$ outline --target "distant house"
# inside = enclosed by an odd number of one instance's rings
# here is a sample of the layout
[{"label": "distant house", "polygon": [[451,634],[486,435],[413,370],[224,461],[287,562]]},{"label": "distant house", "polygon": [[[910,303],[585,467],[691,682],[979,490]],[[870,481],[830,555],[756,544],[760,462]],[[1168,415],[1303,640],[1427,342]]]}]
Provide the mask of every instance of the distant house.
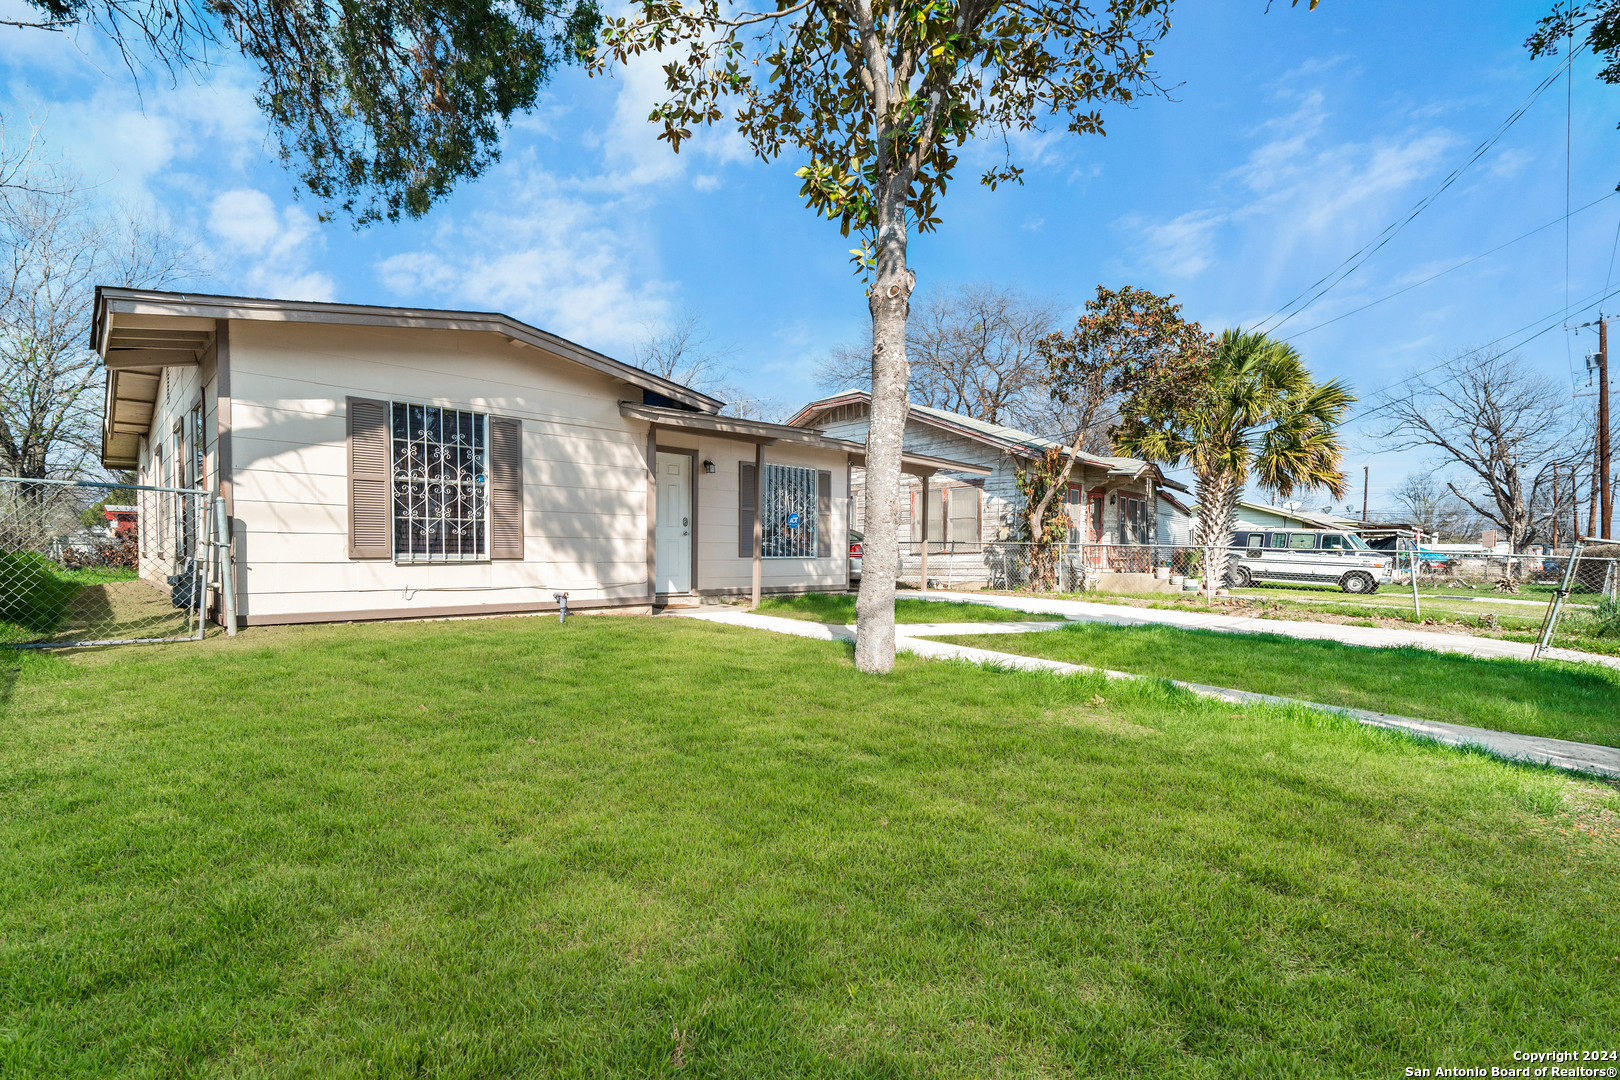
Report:
[{"label": "distant house", "polygon": [[1346,528],[1338,517],[1329,513],[1319,513],[1241,500],[1237,504],[1237,526],[1245,528],[1275,528],[1322,529],[1336,530]]},{"label": "distant house", "polygon": [[[913,403],[910,407],[903,445],[907,452],[972,463],[985,473],[979,476],[942,469],[928,482],[926,537],[931,550],[961,550],[1015,538],[1026,507],[1015,477],[1053,448],[1067,450],[1064,445],[1040,435]],[[1156,464],[1132,458],[1081,454],[1062,498],[1053,502],[1051,512],[1067,515],[1071,541],[1107,544],[1185,544],[1191,512],[1175,495],[1188,493],[1184,485],[1165,477]],[[850,390],[808,403],[787,424],[819,430],[829,437],[865,443],[870,422],[871,394],[860,390]],[[902,538],[920,546],[925,537],[924,481],[907,476],[901,506]],[[855,530],[864,531],[863,475],[858,471],[851,480],[851,517]]]},{"label": "distant house", "polygon": [[[864,460],[864,445],[814,430],[720,416],[723,402],[497,313],[412,309],[101,288],[96,295],[91,339],[107,370],[101,459],[106,468],[137,471],[140,484],[216,492],[227,505],[237,566],[236,612],[247,625],[554,610],[558,593],[568,593],[570,608],[635,612],[707,595],[847,588],[848,477]],[[903,466],[917,474],[983,475],[972,463],[907,454]]]}]

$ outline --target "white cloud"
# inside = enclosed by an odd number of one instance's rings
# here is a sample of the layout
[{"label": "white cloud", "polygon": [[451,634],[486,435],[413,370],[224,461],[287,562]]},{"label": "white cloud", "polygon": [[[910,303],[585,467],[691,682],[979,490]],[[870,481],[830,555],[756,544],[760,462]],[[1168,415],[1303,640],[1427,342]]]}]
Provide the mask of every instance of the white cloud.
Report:
[{"label": "white cloud", "polygon": [[1137,233],[1140,238],[1137,245],[1140,258],[1162,274],[1174,277],[1190,277],[1202,272],[1213,261],[1216,230],[1227,218],[1226,214],[1211,209],[1188,212],[1168,222],[1151,222],[1137,215],[1128,215],[1118,223],[1125,231]]},{"label": "white cloud", "polygon": [[[1220,178],[1239,187],[1233,207],[1192,210],[1170,220],[1152,221],[1130,214],[1118,222],[1125,231],[1137,233],[1136,254],[1139,262],[1169,276],[1190,277],[1210,268],[1219,249],[1224,258],[1243,249],[1264,245],[1257,261],[1264,277],[1277,278],[1299,250],[1346,254],[1385,226],[1418,181],[1437,172],[1458,140],[1444,129],[1409,130],[1366,141],[1329,142],[1326,138],[1330,116],[1321,90],[1279,91],[1278,97],[1290,105],[1287,111],[1259,125],[1253,133],[1263,138],[1243,163]],[[1301,67],[1282,82],[1311,72]]]},{"label": "white cloud", "polygon": [[619,89],[609,121],[583,140],[602,166],[565,177],[544,169],[533,152],[502,163],[483,183],[487,192],[480,209],[445,217],[432,243],[381,260],[374,265],[382,285],[402,298],[433,305],[461,304],[502,310],[559,334],[603,349],[626,348],[642,335],[644,325],[667,318],[677,287],[659,277],[655,238],[643,226],[660,194],[683,180],[704,193],[724,185],[723,167],[751,160],[751,151],[730,125],[700,130],[675,155],[646,116],[664,93],[662,72],[654,58],[641,58],[618,73]]},{"label": "white cloud", "polygon": [[257,294],[289,299],[329,300],[335,292],[333,280],[327,274],[309,269],[310,260],[323,245],[315,218],[298,206],[286,206],[279,214],[268,194],[255,189],[237,189],[218,194],[210,205],[208,228],[224,245],[215,251],[225,265],[237,268],[232,277]]},{"label": "white cloud", "polygon": [[634,224],[638,200],[581,194],[528,162],[505,166],[490,182],[502,185],[499,195],[484,202],[489,207],[446,222],[430,248],[394,255],[375,264],[380,281],[393,292],[435,305],[462,304],[505,311],[562,335],[601,347],[624,346],[640,336],[642,323],[665,317],[673,288],[650,271],[656,264],[651,243]]}]

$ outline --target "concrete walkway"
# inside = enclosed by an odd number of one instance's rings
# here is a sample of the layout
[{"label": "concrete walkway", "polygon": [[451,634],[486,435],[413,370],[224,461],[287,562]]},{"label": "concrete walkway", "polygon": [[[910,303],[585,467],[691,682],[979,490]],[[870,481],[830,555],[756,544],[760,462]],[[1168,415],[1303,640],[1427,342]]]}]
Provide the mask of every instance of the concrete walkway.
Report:
[{"label": "concrete walkway", "polygon": [[[1169,679],[1175,685],[1201,696],[1238,704],[1297,706],[1342,715],[1368,725],[1403,731],[1450,746],[1479,748],[1504,759],[1545,765],[1620,780],[1620,749],[1541,737],[1523,735],[1291,699]],[[1047,671],[1059,674],[1099,673],[1111,679],[1140,679],[1153,677],[967,647],[923,638],[955,634],[1026,633],[1062,628],[1063,623],[1045,622],[994,623],[900,624],[896,628],[896,649],[929,659],[958,660],[1016,670]],[[666,612],[667,616],[682,617],[827,641],[855,641],[855,628],[749,613],[731,607]],[[937,599],[943,594],[931,593],[926,598]],[[1075,603],[1035,600],[1039,603]]]},{"label": "concrete walkway", "polygon": [[[1309,640],[1328,640],[1368,647],[1410,646],[1441,652],[1461,653],[1484,658],[1530,659],[1532,645],[1491,638],[1423,631],[1252,617],[1205,612],[1159,609],[1069,600],[932,590],[902,593],[906,599],[946,602],[964,602],[1035,613],[1058,614],[1069,620],[1106,623],[1124,626],[1162,625],[1235,633],[1267,633]],[[1553,648],[1545,654],[1548,659],[1590,662],[1620,669],[1620,658]]]}]

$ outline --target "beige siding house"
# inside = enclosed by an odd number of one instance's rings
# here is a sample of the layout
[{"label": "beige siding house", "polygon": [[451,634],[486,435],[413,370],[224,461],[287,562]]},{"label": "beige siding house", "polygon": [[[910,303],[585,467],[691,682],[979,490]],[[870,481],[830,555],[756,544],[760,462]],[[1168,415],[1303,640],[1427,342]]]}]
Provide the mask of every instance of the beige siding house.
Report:
[{"label": "beige siding house", "polygon": [[[849,472],[863,461],[864,444],[806,429],[722,417],[722,402],[499,314],[356,306],[101,288],[91,336],[108,369],[102,460],[109,469],[135,471],[141,483],[215,491],[226,503],[235,558],[238,621],[259,624],[554,610],[561,592],[571,608],[639,611],[709,596],[846,588]],[[919,474],[972,465],[907,455],[907,469]]]},{"label": "beige siding house", "polygon": [[[910,407],[902,445],[909,452],[973,463],[980,471],[970,474],[941,469],[931,481],[912,477],[902,492],[902,535],[920,547],[925,533],[931,550],[964,550],[1015,538],[1025,508],[1015,475],[1041,458],[1050,449],[1067,449],[1040,435],[913,403]],[[1071,542],[1111,545],[1182,544],[1191,519],[1187,507],[1168,492],[1187,492],[1183,485],[1165,477],[1155,464],[1131,458],[1084,454],[1072,470],[1064,503],[1052,510],[1069,515]],[[864,443],[870,420],[870,394],[861,390],[849,390],[809,403],[787,422],[840,438]],[[862,529],[862,499],[851,509],[857,531]],[[857,493],[862,481],[857,473],[852,486]]]}]

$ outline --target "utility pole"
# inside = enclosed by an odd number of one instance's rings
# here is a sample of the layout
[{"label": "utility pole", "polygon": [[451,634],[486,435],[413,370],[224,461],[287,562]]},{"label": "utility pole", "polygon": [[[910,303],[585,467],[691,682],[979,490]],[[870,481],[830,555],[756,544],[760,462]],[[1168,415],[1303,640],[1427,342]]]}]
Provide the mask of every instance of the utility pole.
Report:
[{"label": "utility pole", "polygon": [[1365,524],[1368,519],[1368,495],[1370,484],[1370,466],[1364,466],[1364,495],[1362,516],[1362,520]]},{"label": "utility pole", "polygon": [[1594,443],[1594,455],[1592,460],[1593,480],[1588,509],[1588,522],[1586,532],[1588,539],[1597,537],[1598,519],[1598,509],[1600,501],[1599,486],[1600,461],[1599,444],[1595,438]]},{"label": "utility pole", "polygon": [[1558,464],[1554,462],[1552,468],[1553,472],[1552,483],[1552,489],[1553,507],[1551,517],[1552,536],[1551,541],[1551,550],[1556,552],[1559,539],[1559,505]]},{"label": "utility pole", "polygon": [[1606,319],[1600,316],[1599,325],[1598,379],[1598,412],[1597,453],[1600,478],[1598,484],[1601,502],[1600,537],[1610,538],[1612,519],[1612,493],[1609,482],[1610,474],[1610,436],[1609,397]]}]

